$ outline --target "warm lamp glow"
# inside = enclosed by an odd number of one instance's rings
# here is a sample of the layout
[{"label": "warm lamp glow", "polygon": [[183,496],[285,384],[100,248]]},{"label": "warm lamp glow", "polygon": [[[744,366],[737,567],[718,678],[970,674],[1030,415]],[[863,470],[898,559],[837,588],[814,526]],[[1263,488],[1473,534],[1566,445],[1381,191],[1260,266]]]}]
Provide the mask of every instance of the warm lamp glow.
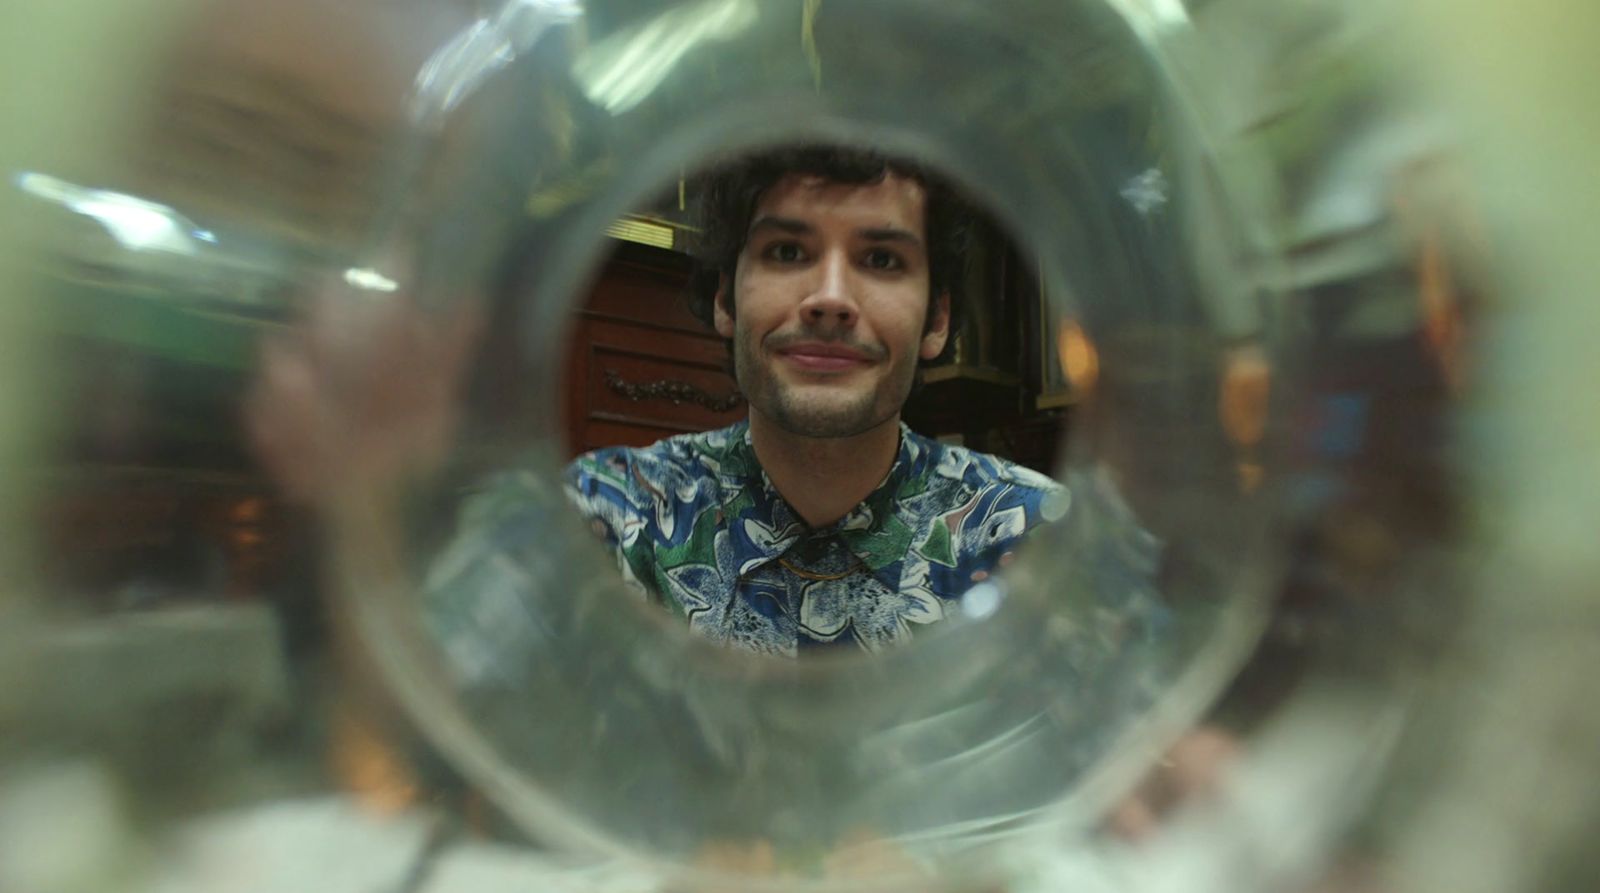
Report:
[{"label": "warm lamp glow", "polygon": [[1087,392],[1092,391],[1098,379],[1099,367],[1098,353],[1093,343],[1081,327],[1075,322],[1067,321],[1060,324],[1057,336],[1058,361],[1062,371],[1074,391]]}]

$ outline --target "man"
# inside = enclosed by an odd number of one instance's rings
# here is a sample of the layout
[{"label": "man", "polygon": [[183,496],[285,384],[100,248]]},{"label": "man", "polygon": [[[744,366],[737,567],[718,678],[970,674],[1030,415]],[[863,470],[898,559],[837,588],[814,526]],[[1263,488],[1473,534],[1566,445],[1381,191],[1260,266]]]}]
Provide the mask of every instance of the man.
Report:
[{"label": "man", "polygon": [[899,419],[921,365],[947,356],[952,315],[961,297],[963,220],[951,190],[913,165],[861,150],[804,146],[748,157],[719,169],[704,186],[702,268],[692,296],[698,313],[729,343],[735,378],[748,403],[748,420],[718,431],[672,438],[643,449],[606,448],[579,458],[567,471],[569,496],[615,549],[623,576],[714,640],[754,652],[789,655],[815,647],[847,644],[874,650],[907,641],[915,628],[940,620],[959,597],[1006,563],[1031,527],[1065,514],[1068,495],[1049,478],[993,456],[939,443],[911,432]]}]

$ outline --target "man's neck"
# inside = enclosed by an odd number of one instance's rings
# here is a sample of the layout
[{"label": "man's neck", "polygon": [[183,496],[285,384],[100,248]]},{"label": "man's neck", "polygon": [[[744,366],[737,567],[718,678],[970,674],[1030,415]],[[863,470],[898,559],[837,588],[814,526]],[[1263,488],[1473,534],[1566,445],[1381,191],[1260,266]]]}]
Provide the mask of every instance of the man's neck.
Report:
[{"label": "man's neck", "polygon": [[756,456],[775,489],[813,528],[833,524],[869,496],[888,473],[898,452],[900,427],[898,415],[861,434],[843,438],[813,438],[791,434],[753,411],[750,417],[750,432]]}]

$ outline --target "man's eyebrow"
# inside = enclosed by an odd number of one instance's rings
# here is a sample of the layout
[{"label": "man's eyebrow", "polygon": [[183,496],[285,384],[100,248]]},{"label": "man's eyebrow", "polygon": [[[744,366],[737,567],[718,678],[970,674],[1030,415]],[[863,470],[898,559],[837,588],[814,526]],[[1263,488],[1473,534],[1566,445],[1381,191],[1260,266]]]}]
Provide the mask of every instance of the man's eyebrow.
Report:
[{"label": "man's eyebrow", "polygon": [[813,227],[804,221],[792,218],[778,217],[770,215],[763,215],[753,220],[749,227],[748,232],[752,234],[765,229],[772,229],[785,233],[795,235],[804,235],[813,231]]},{"label": "man's eyebrow", "polygon": [[878,242],[900,242],[909,244],[920,248],[923,244],[921,238],[911,231],[903,228],[889,226],[891,227],[870,227],[858,231],[858,235],[867,241]]},{"label": "man's eyebrow", "polygon": [[[753,220],[748,231],[752,235],[763,230],[774,230],[791,235],[806,235],[814,232],[814,227],[804,220],[770,215],[763,215]],[[922,239],[910,230],[893,226],[863,228],[856,231],[857,235],[864,240],[872,242],[898,242],[922,248]]]}]

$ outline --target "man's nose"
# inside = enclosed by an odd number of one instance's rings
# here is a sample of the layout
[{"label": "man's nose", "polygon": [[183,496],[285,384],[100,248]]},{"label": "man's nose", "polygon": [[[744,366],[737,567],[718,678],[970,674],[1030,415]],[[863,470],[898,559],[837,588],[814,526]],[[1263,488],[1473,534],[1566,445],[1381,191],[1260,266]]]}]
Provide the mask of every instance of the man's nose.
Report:
[{"label": "man's nose", "polygon": [[856,322],[860,312],[851,275],[849,259],[844,252],[829,252],[817,266],[818,278],[810,292],[801,303],[800,312],[803,321],[812,325],[831,326],[849,326]]}]

